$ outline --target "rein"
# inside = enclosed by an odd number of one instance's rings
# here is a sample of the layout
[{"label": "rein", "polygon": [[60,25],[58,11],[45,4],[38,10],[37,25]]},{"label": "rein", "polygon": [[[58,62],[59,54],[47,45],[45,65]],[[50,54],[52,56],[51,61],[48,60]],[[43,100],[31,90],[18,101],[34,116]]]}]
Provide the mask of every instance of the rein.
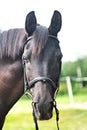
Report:
[{"label": "rein", "polygon": [[[29,92],[26,90],[30,90],[33,86],[34,88],[34,84],[40,81],[46,83],[47,82],[51,85],[54,90],[57,88],[56,85],[53,80],[47,77],[41,76],[35,78],[28,83],[26,75],[26,59],[25,61],[22,57],[22,61],[24,70],[24,92],[27,96],[27,93],[29,96]],[[58,119],[59,121],[59,112],[57,108],[57,105],[55,99],[53,101],[53,106],[55,110],[56,116],[56,118],[57,130],[59,130]],[[39,130],[37,120],[33,109],[33,117],[35,125],[36,130]],[[49,36],[49,37],[54,39],[57,40],[58,40],[56,36],[50,35]],[[27,44],[32,38],[32,37],[33,36],[29,37],[25,43]],[[32,107],[33,106],[36,104],[32,103]]]},{"label": "rein", "polygon": [[[59,130],[58,119],[59,121],[59,112],[57,108],[56,101],[54,99],[54,103],[53,106],[55,109],[56,114],[56,118],[57,130]],[[33,117],[35,125],[36,130],[39,130],[37,120],[33,109]],[[32,104],[33,106],[33,103]]]}]

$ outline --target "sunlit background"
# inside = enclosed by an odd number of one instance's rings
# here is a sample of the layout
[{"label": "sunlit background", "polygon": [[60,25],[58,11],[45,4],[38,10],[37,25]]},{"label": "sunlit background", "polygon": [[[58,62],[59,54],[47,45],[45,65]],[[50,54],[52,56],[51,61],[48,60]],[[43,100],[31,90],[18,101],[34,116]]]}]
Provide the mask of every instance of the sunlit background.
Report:
[{"label": "sunlit background", "polygon": [[62,28],[58,35],[63,54],[63,61],[71,61],[75,60],[79,57],[86,55],[87,55],[87,33],[87,1],[85,0],[43,0],[45,1],[37,0],[0,0],[0,30],[7,30],[11,28],[24,28],[25,18],[27,14],[28,13],[33,10],[34,10],[37,17],[37,21],[42,25],[49,27],[49,26],[53,12],[54,10],[58,10],[61,12],[62,16]]}]

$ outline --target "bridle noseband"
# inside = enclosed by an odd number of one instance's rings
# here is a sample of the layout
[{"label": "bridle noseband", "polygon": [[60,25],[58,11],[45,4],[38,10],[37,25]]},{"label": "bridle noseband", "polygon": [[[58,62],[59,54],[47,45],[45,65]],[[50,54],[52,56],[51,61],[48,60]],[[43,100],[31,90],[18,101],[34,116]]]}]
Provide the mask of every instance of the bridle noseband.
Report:
[{"label": "bridle noseband", "polygon": [[[46,83],[46,82],[50,84],[50,87],[51,85],[54,90],[58,89],[57,88],[57,87],[54,81],[48,77],[42,76],[37,77],[32,80],[29,82],[27,81],[26,70],[26,61],[25,58],[24,60],[22,56],[22,60],[24,71],[24,91],[25,95],[28,89],[29,91],[33,86],[34,88],[35,83],[36,83],[40,81],[44,83]],[[58,122],[59,118],[59,111],[58,111],[55,99],[53,99],[53,106],[55,109],[56,115],[57,129],[59,130]],[[39,130],[36,117],[35,118],[35,114],[33,110],[33,115],[36,128],[36,130]],[[52,35],[47,36],[58,41],[57,37]],[[28,37],[26,43],[27,44],[32,38],[33,37]]]},{"label": "bridle noseband", "polygon": [[37,77],[32,80],[28,83],[27,89],[31,89],[34,85],[36,83],[40,81],[44,83],[48,82],[53,88],[55,90],[56,89],[56,85],[55,85],[54,81],[47,77],[41,76],[39,77]]}]

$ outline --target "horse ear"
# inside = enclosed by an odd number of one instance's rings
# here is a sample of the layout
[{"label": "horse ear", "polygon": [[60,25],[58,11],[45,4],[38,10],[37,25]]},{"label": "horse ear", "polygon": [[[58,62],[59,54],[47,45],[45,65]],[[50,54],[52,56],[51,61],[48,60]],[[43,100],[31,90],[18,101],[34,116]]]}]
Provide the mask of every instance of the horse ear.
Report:
[{"label": "horse ear", "polygon": [[59,11],[55,10],[51,20],[51,23],[48,29],[50,34],[53,35],[57,36],[57,33],[60,31],[62,23],[62,19],[61,15]]},{"label": "horse ear", "polygon": [[36,17],[34,11],[31,11],[31,12],[27,14],[25,22],[25,28],[29,36],[31,36],[35,30],[36,28],[37,22]]}]

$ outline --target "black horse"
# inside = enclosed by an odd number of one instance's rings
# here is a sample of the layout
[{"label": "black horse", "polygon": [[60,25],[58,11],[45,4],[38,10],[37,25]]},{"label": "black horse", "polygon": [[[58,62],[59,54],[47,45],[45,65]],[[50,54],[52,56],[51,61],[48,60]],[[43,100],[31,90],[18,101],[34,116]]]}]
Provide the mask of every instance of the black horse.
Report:
[{"label": "black horse", "polygon": [[58,11],[54,11],[54,13],[49,28],[44,27],[38,24],[35,16],[34,11],[31,11],[26,17],[25,25],[25,29],[13,29],[6,31],[2,32],[0,35],[0,130],[2,130],[5,118],[7,114],[12,107],[24,93],[28,90],[29,90],[30,93],[32,98],[33,110],[35,118],[35,119],[46,120],[50,119],[52,116],[52,112],[54,104],[54,96],[55,92],[59,86],[59,80],[61,68],[61,61],[62,55],[61,50],[59,46],[59,42],[57,38],[57,34],[60,30],[61,26],[61,15]]}]

